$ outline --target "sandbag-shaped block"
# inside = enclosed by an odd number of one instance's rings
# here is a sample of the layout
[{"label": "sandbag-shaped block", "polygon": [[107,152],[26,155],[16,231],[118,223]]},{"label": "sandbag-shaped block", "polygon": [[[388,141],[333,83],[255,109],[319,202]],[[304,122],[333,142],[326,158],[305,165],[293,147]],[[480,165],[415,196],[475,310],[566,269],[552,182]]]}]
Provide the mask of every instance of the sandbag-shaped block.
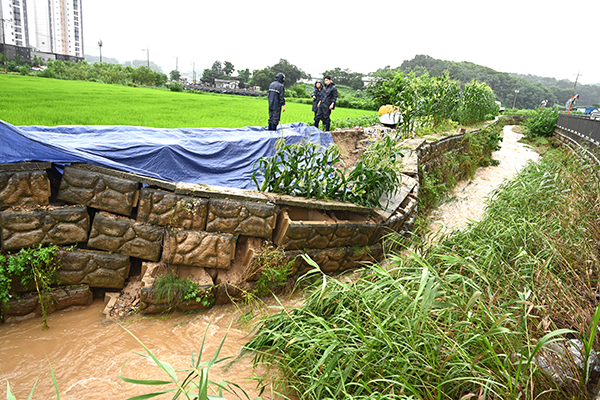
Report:
[{"label": "sandbag-shaped block", "polygon": [[51,163],[24,163],[20,164],[6,164],[0,165],[0,209],[13,206],[26,205],[45,205],[49,203],[49,199],[51,195],[51,186],[46,169],[51,167]]},{"label": "sandbag-shaped block", "polygon": [[345,247],[321,249],[310,249],[302,251],[298,250],[290,251],[285,252],[286,258],[290,260],[294,259],[293,274],[303,275],[314,267],[306,262],[306,260],[300,255],[304,254],[308,256],[319,266],[320,270],[326,273],[330,273],[341,272],[349,269],[361,267],[365,262],[373,262],[381,260],[383,253],[381,244],[371,246],[355,247]]},{"label": "sandbag-shaped block", "polygon": [[10,251],[35,246],[39,244],[50,243],[61,245],[74,244],[87,241],[90,224],[89,216],[85,206],[50,206],[45,208],[23,209],[14,210],[10,209],[0,212],[0,223],[2,250]]},{"label": "sandbag-shaped block", "polygon": [[140,193],[137,215],[137,221],[165,227],[180,228],[188,230],[204,230],[206,226],[206,222],[208,210],[208,199],[196,198],[190,196],[180,195],[165,191],[147,188],[143,188]]},{"label": "sandbag-shaped block", "polygon": [[92,287],[96,287],[120,289],[124,287],[125,280],[128,278],[131,265],[130,257],[126,255],[121,254],[90,250],[74,249],[76,250],[60,250],[58,254],[61,261],[61,266],[57,271],[59,283],[69,285],[86,284]]},{"label": "sandbag-shaped block", "polygon": [[173,264],[192,265],[205,268],[217,268],[226,269],[230,267],[233,258],[235,254],[235,247],[236,241],[234,235],[199,231],[175,230],[177,231],[169,231],[164,243],[163,257],[163,261]]},{"label": "sandbag-shaped block", "polygon": [[409,194],[395,212],[384,222],[379,225],[377,230],[373,235],[369,244],[374,244],[381,241],[387,235],[394,232],[401,233],[404,229],[405,225],[416,213],[418,203],[418,199],[414,194]]},{"label": "sandbag-shaped block", "polygon": [[64,170],[57,198],[71,203],[84,204],[87,206],[128,216],[132,213],[132,208],[136,205],[139,183],[133,180],[121,178],[95,171],[92,171],[72,165],[67,165]]},{"label": "sandbag-shaped block", "polygon": [[[46,304],[46,312],[47,314],[73,306],[87,306],[91,304],[93,300],[93,295],[88,285],[77,285],[58,288],[54,288],[51,295],[52,300]],[[4,309],[4,314],[7,318],[7,322],[11,321],[11,317],[22,317],[30,314],[38,316],[42,314],[39,302],[39,296],[37,292],[31,292],[11,299]]]},{"label": "sandbag-shaped block", "polygon": [[161,244],[164,233],[164,229],[153,225],[143,224],[127,218],[121,217],[102,212],[100,212],[95,215],[87,245],[93,248],[127,255],[140,258],[145,260],[156,261],[160,259],[162,247]]},{"label": "sandbag-shaped block", "polygon": [[282,208],[278,217],[277,224],[273,236],[273,242],[278,246],[288,249],[319,248],[327,248],[332,238],[337,227],[335,220],[325,214],[315,210],[296,207]]},{"label": "sandbag-shaped block", "polygon": [[336,210],[329,213],[336,222],[336,228],[330,240],[328,247],[359,246],[364,246],[369,244],[372,236],[378,230],[379,225],[374,216],[356,213],[348,211],[342,211]]},{"label": "sandbag-shaped block", "polygon": [[266,238],[270,238],[275,227],[276,217],[276,208],[274,204],[248,202],[226,199],[210,199],[206,231],[211,232],[216,232],[238,234]]}]

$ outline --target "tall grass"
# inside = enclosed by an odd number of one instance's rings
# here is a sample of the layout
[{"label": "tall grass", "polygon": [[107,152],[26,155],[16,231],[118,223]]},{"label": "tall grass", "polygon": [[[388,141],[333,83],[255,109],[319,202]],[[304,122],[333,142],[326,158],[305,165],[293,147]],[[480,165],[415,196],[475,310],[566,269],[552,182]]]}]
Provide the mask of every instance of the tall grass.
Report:
[{"label": "tall grass", "polygon": [[[245,126],[266,126],[268,117],[268,107],[264,98],[204,93],[199,94],[172,92],[167,90],[106,84],[81,81],[67,81],[17,75],[0,75],[0,119],[14,125],[41,125],[45,126],[68,125],[126,125],[162,128],[199,127],[216,127],[233,128]],[[310,105],[305,104],[289,103],[280,123],[304,122],[313,120],[314,116]],[[375,112],[340,108],[336,108],[333,119],[357,118]]]},{"label": "tall grass", "polygon": [[495,194],[482,221],[445,237],[438,243],[408,257],[392,254],[389,268],[376,265],[364,269],[359,280],[351,284],[319,275],[301,308],[273,315],[263,321],[246,349],[255,352],[255,364],[277,365],[281,371],[277,388],[287,387],[302,399],[566,399],[587,399],[585,386],[589,379],[588,372],[572,366],[571,378],[560,384],[537,367],[535,360],[549,349],[551,344],[560,345],[567,335],[578,337],[585,343],[585,353],[599,344],[594,334],[599,316],[593,312],[597,304],[600,231],[600,187],[590,167],[559,151],[551,151],[538,163],[527,166],[516,179],[503,185]]}]

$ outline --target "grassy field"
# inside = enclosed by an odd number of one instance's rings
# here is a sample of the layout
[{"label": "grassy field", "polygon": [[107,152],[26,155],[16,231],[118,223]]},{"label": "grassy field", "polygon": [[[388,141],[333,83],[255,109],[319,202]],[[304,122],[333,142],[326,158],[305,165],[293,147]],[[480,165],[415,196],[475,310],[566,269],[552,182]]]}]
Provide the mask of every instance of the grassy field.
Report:
[{"label": "grassy field", "polygon": [[[268,118],[267,101],[262,98],[204,93],[196,94],[140,87],[130,87],[82,81],[68,81],[17,75],[0,75],[0,119],[13,125],[41,125],[45,126],[68,125],[126,125],[165,128],[198,127],[222,127],[233,128],[245,126],[266,126]],[[313,119],[311,105],[288,102],[280,123],[308,122]],[[336,120],[377,114],[373,111],[337,108],[332,112],[332,119]]]}]

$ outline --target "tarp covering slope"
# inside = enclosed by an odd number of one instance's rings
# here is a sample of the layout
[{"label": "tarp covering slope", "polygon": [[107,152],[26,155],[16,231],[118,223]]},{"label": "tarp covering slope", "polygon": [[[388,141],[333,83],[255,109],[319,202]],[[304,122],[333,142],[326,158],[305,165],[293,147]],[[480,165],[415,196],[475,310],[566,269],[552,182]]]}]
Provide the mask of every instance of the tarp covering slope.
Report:
[{"label": "tarp covering slope", "polygon": [[55,127],[33,126],[14,126],[0,120],[0,164],[34,161],[61,163],[83,162],[134,173],[174,182],[185,182],[245,189],[257,189],[251,181],[254,163],[262,157],[275,155],[274,144],[282,136],[288,144],[310,141],[326,146],[333,143],[330,133],[321,131],[304,123],[284,124],[278,131],[269,131],[263,127],[221,128],[191,128],[169,129],[127,126],[59,126]]}]

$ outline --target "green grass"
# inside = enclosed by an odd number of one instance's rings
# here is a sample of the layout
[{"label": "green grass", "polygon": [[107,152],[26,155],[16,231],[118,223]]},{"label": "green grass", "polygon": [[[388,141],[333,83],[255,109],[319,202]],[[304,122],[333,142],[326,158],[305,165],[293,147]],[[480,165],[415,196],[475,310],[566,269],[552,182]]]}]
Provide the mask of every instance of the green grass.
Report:
[{"label": "green grass", "polygon": [[[18,75],[0,75],[1,98],[0,103],[0,119],[13,125],[39,125],[46,126],[69,125],[121,125],[144,126],[160,128],[207,127],[235,128],[245,126],[266,126],[268,118],[267,102],[264,98],[204,93],[198,94],[140,87],[131,87],[81,81],[68,81]],[[307,122],[314,118],[311,105],[288,102],[280,123]],[[359,117],[376,113],[371,111],[337,108],[331,113],[334,120]]]},{"label": "green grass", "polygon": [[600,315],[596,309],[600,266],[598,255],[600,207],[600,187],[590,165],[580,161],[571,153],[553,150],[547,152],[541,162],[529,164],[514,180],[506,183],[493,194],[483,219],[464,230],[454,232],[430,248],[424,240],[418,252],[409,257],[399,254],[390,256],[391,264],[385,268],[377,265],[364,269],[359,279],[353,283],[321,275],[315,263],[316,278],[303,306],[273,315],[264,320],[245,349],[255,352],[255,365],[263,365],[267,371],[263,378],[269,377],[269,366],[277,366],[277,375],[271,376],[273,388],[282,392],[294,391],[300,399],[524,399],[588,399],[589,372],[567,364],[572,377],[560,386],[536,366],[536,357],[548,352],[542,348],[551,343],[560,344],[568,333],[584,342],[583,355],[586,361],[592,346],[597,349],[599,341],[595,333]]}]

